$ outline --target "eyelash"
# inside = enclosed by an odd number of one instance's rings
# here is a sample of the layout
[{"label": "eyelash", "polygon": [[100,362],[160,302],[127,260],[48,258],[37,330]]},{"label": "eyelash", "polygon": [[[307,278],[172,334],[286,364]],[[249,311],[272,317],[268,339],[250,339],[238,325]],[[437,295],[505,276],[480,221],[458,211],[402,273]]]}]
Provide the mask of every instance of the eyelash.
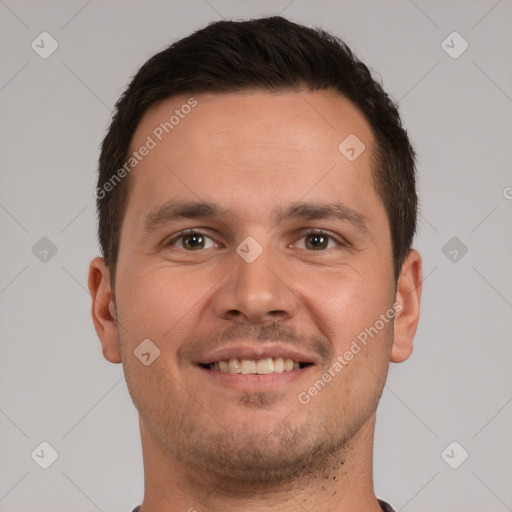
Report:
[{"label": "eyelash", "polygon": [[[342,237],[338,238],[326,231],[319,229],[311,229],[307,231],[302,233],[300,239],[304,238],[310,235],[322,235],[327,237],[331,240],[335,241],[339,246],[344,247],[348,247],[348,242],[341,238]],[[164,243],[165,247],[171,247],[178,241],[188,236],[195,235],[200,235],[213,240],[213,239],[204,233],[198,230],[194,229],[189,229],[179,233],[178,235],[169,240]],[[324,249],[318,252],[322,252],[328,249]],[[193,251],[186,251],[189,252],[195,252]]]}]

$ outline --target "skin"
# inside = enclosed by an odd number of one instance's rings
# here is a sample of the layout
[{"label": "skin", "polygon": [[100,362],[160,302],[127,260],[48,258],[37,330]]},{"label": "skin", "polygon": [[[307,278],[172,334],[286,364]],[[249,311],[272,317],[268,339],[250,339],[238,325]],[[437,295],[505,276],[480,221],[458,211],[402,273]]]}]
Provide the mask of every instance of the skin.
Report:
[{"label": "skin", "polygon": [[[334,92],[252,92],[194,96],[198,104],[130,173],[130,191],[122,229],[114,295],[107,266],[102,258],[95,258],[90,265],[89,286],[93,300],[92,317],[107,361],[123,364],[129,391],[139,413],[146,486],[142,512],[205,511],[380,511],[372,482],[372,454],[376,409],[391,362],[400,363],[409,357],[419,318],[422,274],[420,254],[412,249],[405,261],[397,284],[394,280],[390,229],[384,206],[374,186],[371,171],[374,137],[368,124],[356,107]],[[235,376],[238,381],[215,378],[212,372],[196,366],[198,360],[213,349],[240,346],[296,349],[314,363],[291,379],[275,381]],[[284,209],[297,202],[341,203],[366,217],[367,231],[345,220],[296,218],[279,221],[272,216],[276,208]],[[347,351],[359,335],[397,302],[399,311],[306,405],[297,400]],[[169,201],[206,201],[231,210],[219,217],[181,218],[159,224],[146,233],[143,219]],[[132,147],[138,149],[157,126],[188,101],[186,97],[174,97],[148,109],[133,138]],[[364,142],[366,150],[352,163],[337,148],[350,133]],[[132,353],[143,339],[149,339],[160,349],[160,356],[146,367]],[[256,260],[248,264],[235,250],[250,235],[263,250]],[[332,238],[316,249],[308,230],[323,230]],[[208,238],[198,239],[182,238],[169,244],[181,231],[192,227]]]}]

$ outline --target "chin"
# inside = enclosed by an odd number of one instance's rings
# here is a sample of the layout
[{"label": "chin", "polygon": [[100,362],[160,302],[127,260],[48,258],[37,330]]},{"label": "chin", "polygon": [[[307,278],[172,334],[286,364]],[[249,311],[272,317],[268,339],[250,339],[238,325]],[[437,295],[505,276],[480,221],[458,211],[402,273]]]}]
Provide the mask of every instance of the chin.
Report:
[{"label": "chin", "polygon": [[280,485],[318,472],[319,469],[327,470],[343,463],[343,454],[346,440],[333,432],[313,424],[291,422],[284,416],[270,415],[275,421],[268,423],[268,413],[259,422],[256,416],[253,421],[247,420],[241,424],[234,421],[231,427],[224,429],[217,424],[209,433],[207,428],[189,424],[167,441],[167,447],[181,463],[190,469],[192,474],[209,474],[222,480],[232,494],[235,481],[255,488],[259,486]]}]

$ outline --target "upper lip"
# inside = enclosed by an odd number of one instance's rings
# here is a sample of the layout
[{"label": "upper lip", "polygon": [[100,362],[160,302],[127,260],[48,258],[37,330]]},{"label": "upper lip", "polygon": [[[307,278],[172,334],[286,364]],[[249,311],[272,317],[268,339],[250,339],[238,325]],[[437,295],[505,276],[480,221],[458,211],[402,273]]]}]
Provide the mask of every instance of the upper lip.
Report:
[{"label": "upper lip", "polygon": [[207,364],[224,360],[237,359],[241,359],[256,360],[268,358],[288,358],[301,363],[312,363],[314,364],[318,362],[318,356],[314,354],[302,351],[296,348],[284,346],[274,343],[270,344],[258,341],[250,345],[244,344],[231,345],[218,348],[214,350],[201,355],[196,362],[196,364]]}]

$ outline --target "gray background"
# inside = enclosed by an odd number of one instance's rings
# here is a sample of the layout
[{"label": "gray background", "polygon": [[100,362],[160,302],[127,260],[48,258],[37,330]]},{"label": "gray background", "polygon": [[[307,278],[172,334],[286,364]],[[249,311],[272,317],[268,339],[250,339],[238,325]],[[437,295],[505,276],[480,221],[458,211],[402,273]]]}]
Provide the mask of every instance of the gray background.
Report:
[{"label": "gray background", "polygon": [[[0,508],[1,512],[128,511],[142,500],[143,477],[137,415],[127,392],[121,368],[104,361],[90,318],[90,299],[86,285],[88,263],[98,252],[93,192],[99,144],[108,125],[111,108],[132,75],[149,56],[178,38],[218,18],[236,19],[281,13],[296,22],[321,26],[344,38],[362,59],[379,73],[387,90],[399,101],[403,118],[417,150],[422,213],[416,245],[423,255],[425,277],[422,316],[412,358],[402,365],[392,365],[378,415],[375,454],[375,491],[400,511],[512,511],[512,388],[511,384],[512,226],[512,125],[512,1],[300,1],[246,2],[221,0],[167,1],[41,1],[0,0],[0,93],[2,157],[0,200],[0,282],[1,334],[0,359]],[[30,46],[46,30],[60,45],[48,59],[41,58]],[[441,43],[456,30],[470,46],[458,59],[448,55]],[[35,463],[51,455],[30,456],[43,440],[49,443],[60,455],[47,470]],[[445,42],[457,53],[463,42],[452,37]],[[450,467],[461,462],[464,448],[470,456],[457,470]],[[459,443],[442,458],[441,453],[453,441]],[[58,252],[51,251],[43,236],[51,240]]]}]

